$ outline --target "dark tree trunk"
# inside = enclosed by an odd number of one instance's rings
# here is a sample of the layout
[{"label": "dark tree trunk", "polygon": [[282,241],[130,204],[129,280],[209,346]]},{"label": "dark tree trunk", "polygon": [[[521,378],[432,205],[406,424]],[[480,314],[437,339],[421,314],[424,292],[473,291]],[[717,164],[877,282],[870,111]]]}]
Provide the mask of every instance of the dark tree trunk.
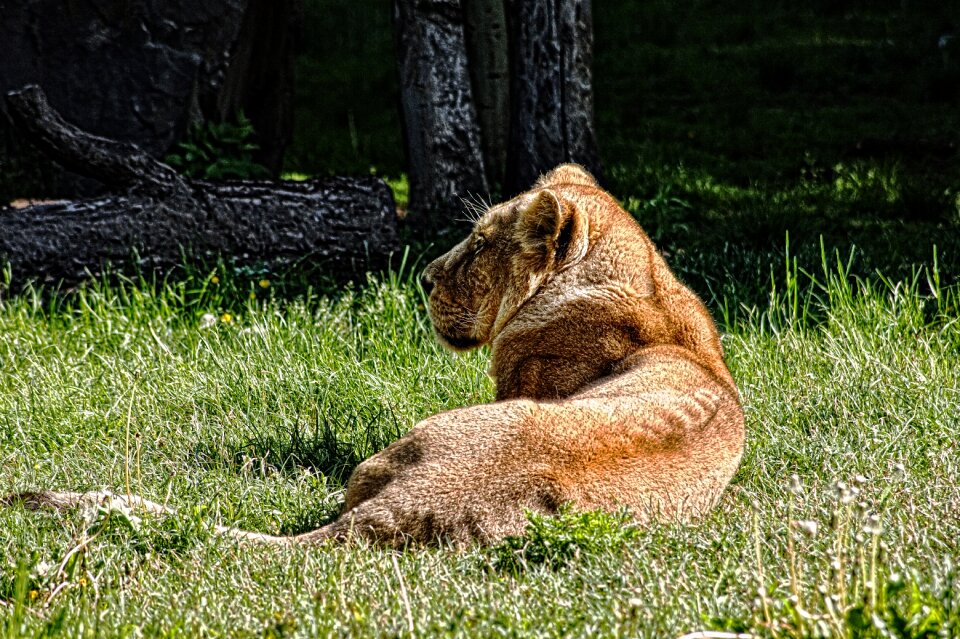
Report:
[{"label": "dark tree trunk", "polygon": [[466,53],[463,15],[460,0],[394,0],[395,24],[401,84],[401,98],[409,165],[411,221],[421,228],[437,225],[442,228],[451,226],[462,207],[460,198],[473,194],[486,194],[488,190],[480,144],[480,131],[473,97]]},{"label": "dark tree trunk", "polygon": [[[118,1],[114,0],[0,0],[0,94],[27,84],[44,86],[52,104],[80,127],[95,134],[134,143],[154,157],[163,157],[182,136],[190,122],[231,119],[241,108],[256,126],[262,162],[277,171],[291,131],[293,38],[300,0],[157,0]],[[29,142],[7,127],[6,117],[0,117],[0,170],[35,178],[40,184],[4,183],[5,175],[0,174],[0,199],[26,195],[56,195],[91,194],[99,185],[53,170],[28,152]]]},{"label": "dark tree trunk", "polygon": [[590,0],[506,0],[509,11],[511,74],[511,123],[507,165],[506,196],[528,188],[542,174],[561,162],[578,162],[599,177],[600,165],[593,125],[592,60],[592,21]]},{"label": "dark tree trunk", "polygon": [[389,188],[378,178],[333,178],[296,183],[282,182],[243,182],[219,184],[186,179],[135,146],[91,136],[64,122],[48,104],[37,86],[8,94],[7,105],[16,125],[57,162],[126,192],[118,196],[33,206],[18,210],[0,208],[0,260],[9,262],[16,287],[30,280],[71,285],[100,272],[107,266],[166,270],[182,264],[184,254],[204,258],[221,256],[245,263],[287,264],[307,260],[327,264],[332,274],[349,277],[371,267],[381,266],[398,245],[394,202]]},{"label": "dark tree trunk", "polygon": [[466,37],[473,92],[480,125],[484,163],[488,185],[497,192],[502,188],[506,161],[510,113],[508,39],[504,0],[464,0],[466,21]]},{"label": "dark tree trunk", "polygon": [[[0,93],[34,82],[45,88],[52,104],[83,129],[118,140],[134,142],[152,156],[161,156],[179,139],[191,119],[203,119],[197,106],[215,99],[231,49],[237,37],[245,5],[244,0],[148,0],[118,3],[112,0],[37,0],[29,2],[0,2],[0,38],[5,52],[0,58]],[[41,189],[38,195],[92,193],[99,187],[96,183],[38,165],[45,184],[3,185],[9,196],[24,195],[14,189]],[[24,157],[31,164],[40,163],[25,150],[30,143],[15,131],[6,149],[0,151],[12,165]],[[0,128],[6,128],[6,118],[0,118]]]},{"label": "dark tree trunk", "polygon": [[400,61],[402,101],[411,185],[410,208],[415,214],[434,213],[434,217],[413,218],[417,226],[451,226],[450,215],[462,209],[459,198],[487,194],[491,188],[506,197],[526,189],[543,173],[563,162],[578,162],[602,179],[593,125],[592,62],[592,21],[590,0],[395,0],[398,52]]},{"label": "dark tree trunk", "polygon": [[303,16],[303,0],[248,0],[241,28],[217,102],[217,114],[220,120],[229,120],[241,111],[249,118],[255,131],[255,141],[260,148],[254,155],[254,160],[267,167],[273,175],[279,175],[282,168],[284,153],[292,138],[293,130],[294,63]]}]

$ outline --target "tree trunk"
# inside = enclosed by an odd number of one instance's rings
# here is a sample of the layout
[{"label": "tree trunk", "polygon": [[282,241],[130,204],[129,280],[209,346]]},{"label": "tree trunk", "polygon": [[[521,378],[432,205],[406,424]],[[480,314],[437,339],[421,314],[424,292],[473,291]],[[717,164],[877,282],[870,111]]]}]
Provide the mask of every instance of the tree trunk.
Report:
[{"label": "tree trunk", "polygon": [[593,125],[592,62],[592,21],[590,0],[507,0],[509,11],[511,74],[511,123],[507,165],[506,196],[528,188],[543,173],[562,162],[578,162],[599,177],[600,165]]},{"label": "tree trunk", "polygon": [[[120,3],[113,0],[34,0],[30,2],[0,2],[0,42],[4,43],[4,54],[0,58],[0,94],[32,82],[44,86],[52,104],[86,131],[133,143],[155,157],[163,155],[179,139],[191,119],[202,119],[198,106],[215,99],[231,49],[238,36],[245,0],[147,0]],[[36,167],[43,184],[6,184],[0,198],[26,195],[31,188],[41,196],[94,193],[100,185],[48,167]],[[30,144],[15,131],[8,147],[0,151],[13,164],[23,158],[31,164],[39,160],[20,150]],[[0,128],[7,128],[7,119],[0,116]]]},{"label": "tree trunk", "polygon": [[264,263],[277,266],[306,260],[326,265],[334,275],[349,277],[383,264],[390,253],[398,248],[395,207],[389,188],[377,178],[333,178],[303,182],[242,182],[219,184],[187,179],[133,145],[94,137],[64,122],[46,101],[40,88],[33,86],[7,95],[7,105],[16,125],[48,155],[73,170],[124,190],[125,194],[82,201],[37,205],[17,210],[0,207],[0,260],[10,263],[15,288],[31,280],[72,285],[100,272],[106,267],[168,270],[182,264],[184,255],[207,259],[222,256],[241,264]]},{"label": "tree trunk", "polygon": [[508,40],[504,0],[464,0],[466,23],[466,39],[473,92],[480,126],[483,156],[487,182],[493,191],[500,191],[503,185],[506,162],[510,112]]},{"label": "tree trunk", "polygon": [[[0,42],[4,43],[0,63],[0,95],[29,83],[43,86],[54,106],[85,131],[136,144],[153,157],[162,157],[181,139],[191,122],[230,120],[242,109],[254,124],[260,149],[258,160],[277,172],[292,131],[292,82],[295,30],[301,0],[146,0],[128,1],[106,0],[0,0]],[[0,202],[26,195],[87,195],[98,192],[99,184],[54,169],[26,151],[30,144],[14,130],[9,134],[6,118],[0,115]],[[7,181],[4,172],[20,172],[19,181]]]},{"label": "tree trunk", "polygon": [[410,201],[411,220],[422,229],[442,230],[453,225],[456,215],[463,209],[460,198],[472,194],[485,195],[488,190],[480,144],[480,133],[467,62],[462,8],[459,0],[394,0],[395,24],[401,84],[401,97],[410,180]]},{"label": "tree trunk", "polygon": [[303,15],[303,0],[248,0],[241,28],[231,55],[228,69],[218,96],[216,114],[220,121],[230,121],[240,110],[248,117],[255,131],[254,141],[260,147],[254,154],[254,160],[268,168],[274,176],[279,175],[282,168],[284,153],[292,138],[293,130],[294,63]]}]

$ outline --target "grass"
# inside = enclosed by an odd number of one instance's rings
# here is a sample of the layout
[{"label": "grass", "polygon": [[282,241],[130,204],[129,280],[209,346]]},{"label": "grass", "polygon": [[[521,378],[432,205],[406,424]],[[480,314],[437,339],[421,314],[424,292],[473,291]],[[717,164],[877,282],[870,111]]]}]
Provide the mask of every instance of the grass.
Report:
[{"label": "grass", "polygon": [[[178,516],[161,520],[120,512],[31,513],[19,508],[0,508],[0,634],[7,636],[631,636],[669,639],[697,629],[747,631],[758,637],[960,637],[960,449],[960,253],[956,103],[960,61],[956,48],[938,49],[939,36],[955,29],[951,2],[750,3],[594,2],[597,132],[607,169],[604,182],[641,221],[681,277],[706,299],[723,330],[728,360],[743,395],[748,432],[745,460],[717,511],[692,526],[630,527],[617,515],[567,513],[554,520],[534,519],[525,537],[462,554],[443,548],[397,553],[363,545],[286,550],[240,546],[209,534],[211,521],[272,533],[304,532],[335,516],[345,478],[356,464],[433,412],[493,398],[483,353],[454,357],[435,345],[410,265],[347,289],[322,288],[311,275],[216,265],[208,271],[188,269],[165,282],[96,283],[62,298],[28,292],[0,298],[0,493],[29,488],[130,490],[179,508]],[[300,175],[356,173],[388,175],[403,207],[406,194],[389,17],[380,3],[306,3],[307,32],[331,36],[307,39],[299,67],[297,132],[286,169]],[[20,196],[29,167],[8,167],[4,181]]]},{"label": "grass", "polygon": [[[7,636],[330,636],[606,636],[675,637],[700,628],[739,630],[765,637],[942,637],[960,633],[960,535],[957,432],[960,409],[958,292],[933,265],[902,279],[857,278],[848,262],[826,251],[821,260],[779,259],[774,276],[752,281],[762,305],[738,305],[738,298],[708,298],[724,325],[728,361],[743,393],[749,435],[743,464],[717,511],[694,525],[629,526],[616,516],[565,514],[558,521],[534,520],[526,537],[460,554],[444,548],[396,553],[364,545],[294,549],[246,547],[209,535],[208,523],[218,521],[260,531],[294,533],[317,526],[335,514],[343,481],[354,465],[433,412],[493,398],[483,352],[458,357],[442,351],[432,338],[413,270],[406,266],[353,289],[283,298],[246,273],[195,274],[157,286],[139,282],[95,284],[59,300],[28,293],[1,301],[0,327],[0,492],[33,488],[130,490],[177,507],[181,514],[168,520],[117,512],[33,513],[18,507],[0,509],[0,627]],[[745,287],[750,270],[736,278]]]}]

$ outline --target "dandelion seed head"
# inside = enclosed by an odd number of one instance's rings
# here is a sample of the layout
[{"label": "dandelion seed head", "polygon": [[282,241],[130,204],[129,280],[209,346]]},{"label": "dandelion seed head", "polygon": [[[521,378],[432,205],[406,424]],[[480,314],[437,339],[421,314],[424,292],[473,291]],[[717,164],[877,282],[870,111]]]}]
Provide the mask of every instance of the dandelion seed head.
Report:
[{"label": "dandelion seed head", "polygon": [[882,526],[879,515],[872,513],[868,517],[862,532],[872,535],[878,535],[882,533]]},{"label": "dandelion seed head", "polygon": [[790,477],[789,490],[792,494],[799,494],[801,490],[801,483],[798,474],[793,473]]}]

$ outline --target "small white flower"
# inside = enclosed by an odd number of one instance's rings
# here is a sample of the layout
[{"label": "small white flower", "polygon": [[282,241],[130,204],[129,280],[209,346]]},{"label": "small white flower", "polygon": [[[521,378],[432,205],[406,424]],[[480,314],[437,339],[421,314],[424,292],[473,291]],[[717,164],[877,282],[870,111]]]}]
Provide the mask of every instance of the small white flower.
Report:
[{"label": "small white flower", "polygon": [[789,491],[793,494],[799,494],[801,491],[801,484],[799,476],[797,474],[793,474],[790,476]]},{"label": "small white flower", "polygon": [[206,313],[200,318],[199,327],[201,329],[206,329],[216,325],[217,321],[217,317],[210,313]]},{"label": "small white flower", "polygon": [[33,571],[36,576],[41,577],[45,577],[50,573],[54,566],[49,562],[42,560],[34,566]]},{"label": "small white flower", "polygon": [[863,532],[873,535],[877,535],[881,534],[883,530],[879,515],[875,514],[868,515],[867,521],[863,529]]},{"label": "small white flower", "polygon": [[797,526],[805,535],[809,537],[813,537],[817,535],[818,529],[818,525],[816,521],[808,520],[801,520],[796,522]]},{"label": "small white flower", "polygon": [[838,481],[833,485],[840,502],[843,504],[847,504],[854,500],[856,487],[851,487],[842,481]]}]

